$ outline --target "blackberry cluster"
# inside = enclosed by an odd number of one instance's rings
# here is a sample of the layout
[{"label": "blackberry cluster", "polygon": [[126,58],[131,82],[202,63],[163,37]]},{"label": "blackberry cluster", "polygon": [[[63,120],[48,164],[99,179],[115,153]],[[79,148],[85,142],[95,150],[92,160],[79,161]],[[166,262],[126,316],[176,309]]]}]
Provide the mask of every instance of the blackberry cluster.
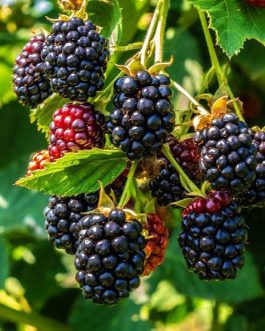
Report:
[{"label": "blackberry cluster", "polygon": [[172,93],[170,86],[170,80],[167,76],[160,74],[152,76],[147,71],[139,71],[135,77],[129,76],[125,76],[115,81],[115,93],[113,101],[115,108],[111,114],[108,126],[110,131],[113,144],[122,150],[127,153],[128,158],[132,160],[150,156],[161,150],[162,144],[166,142],[169,133],[173,130],[175,123],[175,118],[170,100]]},{"label": "blackberry cluster", "polygon": [[33,155],[31,160],[29,163],[27,172],[27,176],[28,176],[32,175],[33,171],[38,170],[44,169],[45,164],[48,162],[50,162],[50,158],[48,150],[41,150]]},{"label": "blackberry cluster", "polygon": [[224,192],[215,191],[205,198],[200,198],[196,199],[183,211],[182,226],[182,231],[179,236],[178,240],[188,266],[193,271],[198,274],[201,279],[206,280],[216,280],[235,279],[238,270],[242,268],[245,262],[243,254],[245,249],[245,243],[247,239],[247,235],[244,218],[240,213],[239,205],[235,202]]},{"label": "blackberry cluster", "polygon": [[124,211],[120,209],[112,209],[107,216],[100,213],[87,215],[78,223],[79,231],[79,246],[76,255],[75,265],[78,271],[76,275],[76,279],[82,288],[83,294],[86,298],[92,299],[95,303],[102,304],[114,304],[129,296],[130,291],[134,290],[139,286],[140,282],[139,276],[143,273],[144,269],[145,254],[143,250],[145,245],[145,240],[141,233],[142,227],[139,221],[135,219],[127,221]]},{"label": "blackberry cluster", "polygon": [[98,193],[92,193],[90,194],[83,194],[79,196],[73,197],[62,197],[54,196],[50,197],[48,205],[44,210],[45,222],[45,227],[49,237],[50,241],[52,241],[56,247],[60,249],[64,249],[68,254],[75,254],[76,250],[78,235],[77,226],[77,222],[84,216],[83,213],[93,210],[97,207],[98,199]]},{"label": "blackberry cluster", "polygon": [[146,245],[144,250],[146,255],[145,265],[144,270],[144,276],[149,276],[163,261],[168,243],[168,239],[169,233],[162,219],[158,215],[154,214],[147,214],[147,222],[145,228],[147,230],[149,239],[147,240]]},{"label": "blackberry cluster", "polygon": [[63,97],[83,102],[89,97],[95,96],[96,92],[102,88],[104,84],[104,74],[109,56],[108,41],[96,31],[96,28],[91,21],[83,21],[82,19],[74,17],[68,21],[59,21],[53,24],[51,34],[47,36],[41,55],[44,62],[44,69],[50,79],[50,83],[53,91],[59,94]]},{"label": "blackberry cluster", "polygon": [[246,0],[247,3],[251,5],[253,5],[259,7],[265,7],[265,0]]},{"label": "blackberry cluster", "polygon": [[265,207],[265,132],[257,131],[252,133],[253,140],[253,144],[257,147],[257,159],[256,174],[256,178],[254,182],[250,188],[245,192],[239,196],[238,200],[242,207]]},{"label": "blackberry cluster", "polygon": [[52,93],[49,82],[47,76],[44,72],[44,64],[41,59],[40,55],[42,50],[45,39],[45,35],[41,34],[33,37],[29,41],[24,47],[21,54],[20,53],[16,59],[16,64],[13,71],[13,78],[14,90],[18,98],[21,103],[27,106],[34,107],[41,103]]},{"label": "blackberry cluster", "polygon": [[160,159],[161,164],[159,173],[150,180],[148,184],[149,189],[151,192],[152,196],[156,198],[157,203],[162,206],[166,206],[171,203],[183,199],[185,193],[180,181],[180,178],[173,165],[169,163],[166,159]]},{"label": "blackberry cluster", "polygon": [[189,177],[193,180],[198,183],[200,181],[201,175],[199,167],[200,155],[199,149],[193,138],[182,140],[184,141],[179,141],[173,136],[169,136],[168,141],[170,148],[172,154],[177,161],[185,171]]},{"label": "blackberry cluster", "polygon": [[255,170],[257,162],[256,157],[257,150],[255,146],[252,142],[252,138],[251,133],[245,123],[241,122],[235,114],[230,113],[225,115],[221,118],[213,119],[209,127],[195,133],[195,140],[199,146],[200,150],[200,168],[205,179],[211,183],[214,190],[219,190],[221,189],[229,191],[234,195],[238,195],[249,188],[255,180]]},{"label": "blackberry cluster", "polygon": [[50,125],[50,137],[49,152],[51,160],[58,159],[68,152],[74,152],[79,150],[90,149],[94,147],[101,148],[104,146],[105,138],[105,120],[104,115],[96,111],[91,103],[87,103],[83,104],[67,104],[63,106],[63,108],[56,110],[53,116],[53,120]]}]

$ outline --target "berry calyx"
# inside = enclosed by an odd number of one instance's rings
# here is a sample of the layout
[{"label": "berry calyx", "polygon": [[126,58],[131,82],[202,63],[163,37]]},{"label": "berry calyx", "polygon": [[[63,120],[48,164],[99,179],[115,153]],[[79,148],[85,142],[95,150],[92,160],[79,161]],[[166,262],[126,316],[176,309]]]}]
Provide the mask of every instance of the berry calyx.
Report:
[{"label": "berry calyx", "polygon": [[233,279],[237,276],[237,271],[243,267],[245,261],[244,256],[245,245],[247,238],[247,233],[244,219],[240,212],[240,207],[226,192],[213,192],[205,198],[200,198],[196,199],[183,211],[182,218],[182,231],[180,232],[178,240],[187,264],[190,270],[198,274],[199,277],[204,280],[218,280]]},{"label": "berry calyx", "polygon": [[86,103],[84,104],[67,104],[62,108],[58,109],[53,115],[53,120],[50,125],[50,136],[49,153],[51,157],[51,160],[58,159],[68,152],[75,152],[79,150],[84,150],[91,149],[94,147],[101,148],[104,146],[105,138],[104,139],[105,131],[105,120],[104,115],[96,111],[91,103]]},{"label": "berry calyx", "polygon": [[175,117],[170,100],[172,93],[170,86],[170,79],[165,75],[160,74],[156,75],[152,75],[145,71],[140,71],[134,76],[128,75],[117,79],[114,86],[115,90],[115,94],[113,99],[113,103],[115,108],[110,115],[110,119],[108,123],[109,130],[113,144],[122,150],[127,153],[128,158],[133,160],[153,155],[157,152],[162,149],[163,143],[166,143],[168,135],[173,129],[175,125]]},{"label": "berry calyx", "polygon": [[19,101],[23,104],[32,108],[43,102],[48,96],[52,93],[48,78],[44,71],[44,64],[40,56],[43,46],[46,37],[42,34],[38,34],[40,35],[36,35],[30,39],[16,59],[16,64],[13,71],[13,82],[14,90],[17,96]]},{"label": "berry calyx", "polygon": [[27,172],[27,176],[31,176],[33,173],[33,171],[40,170],[44,169],[46,163],[50,162],[50,158],[48,150],[42,150],[34,154],[33,155],[31,161],[30,160]]},{"label": "berry calyx", "polygon": [[76,279],[82,290],[84,297],[90,299],[99,304],[113,305],[128,297],[130,293],[140,285],[140,280],[139,276],[143,274],[144,268],[145,255],[144,250],[145,244],[145,239],[141,234],[142,228],[141,223],[135,218],[128,218],[126,213],[121,209],[115,208],[104,212],[92,213],[82,218],[78,224],[79,234],[79,246],[76,254],[75,265],[77,270]]},{"label": "berry calyx", "polygon": [[146,276],[150,275],[163,261],[168,244],[169,234],[168,230],[163,221],[158,215],[154,214],[147,214],[147,221],[144,227],[148,234],[148,237],[144,251],[145,251],[146,257],[145,262],[144,271],[143,275]]},{"label": "berry calyx", "polygon": [[108,42],[103,36],[98,33],[96,28],[91,21],[85,21],[80,18],[74,17],[67,21],[58,21],[52,25],[52,33],[47,36],[41,55],[44,62],[44,69],[50,80],[52,90],[63,97],[83,102],[89,98],[95,96],[96,92],[102,89],[104,84],[104,74],[109,56]]}]

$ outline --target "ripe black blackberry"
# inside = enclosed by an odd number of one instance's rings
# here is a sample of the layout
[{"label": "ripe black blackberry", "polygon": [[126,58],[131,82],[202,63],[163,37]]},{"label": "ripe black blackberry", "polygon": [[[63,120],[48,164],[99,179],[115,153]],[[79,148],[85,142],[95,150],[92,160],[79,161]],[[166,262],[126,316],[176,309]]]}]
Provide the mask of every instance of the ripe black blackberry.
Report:
[{"label": "ripe black blackberry", "polygon": [[91,299],[96,303],[101,304],[114,304],[129,296],[129,293],[138,287],[140,283],[140,275],[144,272],[145,252],[144,254],[145,239],[141,234],[142,228],[141,223],[136,219],[127,220],[125,212],[121,209],[112,209],[106,216],[102,213],[93,213],[86,216],[78,223],[79,231],[79,244],[76,256],[75,265],[78,271],[76,275],[76,279],[82,289],[84,297]]},{"label": "ripe black blackberry", "polygon": [[175,118],[170,100],[172,93],[170,87],[170,80],[167,76],[160,74],[151,76],[147,71],[139,71],[135,77],[129,76],[125,76],[115,81],[115,93],[113,101],[115,108],[111,114],[108,125],[113,144],[126,152],[128,157],[132,160],[150,156],[161,150],[162,146],[167,140],[168,134],[173,130],[175,123]]},{"label": "ripe black blackberry", "polygon": [[14,90],[18,98],[21,103],[27,106],[34,107],[41,103],[52,93],[50,85],[47,76],[44,71],[44,64],[40,56],[43,46],[46,37],[42,34],[38,34],[40,35],[36,35],[30,39],[16,59],[16,64],[13,71],[13,80]]},{"label": "ripe black blackberry", "polygon": [[108,41],[98,33],[95,26],[89,21],[83,21],[82,19],[74,17],[67,21],[58,21],[52,25],[52,33],[47,36],[41,55],[44,62],[44,69],[50,79],[51,86],[53,91],[70,100],[86,101],[88,97],[93,97],[99,89],[100,91],[104,84],[104,74],[109,56]]},{"label": "ripe black blackberry", "polygon": [[179,235],[178,240],[189,269],[197,273],[200,278],[204,280],[218,280],[235,279],[238,270],[242,268],[245,260],[243,255],[247,238],[247,235],[244,218],[240,213],[240,208],[238,203],[232,201],[227,193],[215,191],[205,198],[200,198],[196,199],[183,211],[182,226],[182,231]]},{"label": "ripe black blackberry", "polygon": [[238,202],[244,207],[265,207],[265,132],[260,130],[258,131],[252,132],[253,142],[257,149],[257,159],[256,174],[256,178],[253,184],[248,190],[238,197]]},{"label": "ripe black blackberry", "polygon": [[157,203],[162,206],[166,206],[171,203],[183,199],[185,193],[184,189],[181,184],[179,176],[173,165],[169,163],[167,159],[160,159],[160,169],[157,175],[150,179],[148,186],[151,192],[152,196],[156,198]]},{"label": "ripe black blackberry", "polygon": [[48,234],[49,239],[54,243],[55,247],[65,250],[67,254],[75,254],[76,250],[76,246],[78,237],[78,231],[76,230],[77,222],[84,216],[82,213],[90,211],[97,207],[98,199],[98,193],[92,193],[90,194],[84,194],[74,197],[62,197],[54,196],[50,197],[48,205],[44,210],[45,222],[45,227]]},{"label": "ripe black blackberry", "polygon": [[253,143],[251,134],[246,124],[240,121],[235,114],[230,113],[224,115],[220,118],[213,119],[209,127],[197,132],[195,136],[195,140],[199,146],[200,150],[200,167],[203,177],[212,184],[212,188],[216,190],[228,190],[232,195],[237,195],[245,191],[251,186],[255,179],[255,170],[257,162],[256,157],[257,150]]},{"label": "ripe black blackberry", "polygon": [[86,150],[91,149],[94,147],[101,148],[104,146],[105,138],[105,119],[104,115],[95,110],[93,104],[87,102],[83,104],[67,104],[53,113],[53,120],[50,125],[50,143],[48,149],[52,161],[61,157],[68,152],[76,152],[80,150]]}]

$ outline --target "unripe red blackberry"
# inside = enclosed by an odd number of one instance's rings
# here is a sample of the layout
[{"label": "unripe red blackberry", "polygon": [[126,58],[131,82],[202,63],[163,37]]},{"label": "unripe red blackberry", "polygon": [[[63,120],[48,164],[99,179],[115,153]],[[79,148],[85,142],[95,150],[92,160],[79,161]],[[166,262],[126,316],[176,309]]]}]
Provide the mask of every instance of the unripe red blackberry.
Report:
[{"label": "unripe red blackberry", "polygon": [[108,212],[100,213],[93,213],[86,216],[78,223],[79,231],[79,246],[76,254],[75,265],[77,269],[76,279],[82,289],[84,297],[93,300],[93,302],[100,304],[112,305],[128,297],[130,293],[140,285],[140,280],[139,276],[143,274],[144,268],[145,255],[144,250],[145,244],[145,239],[141,234],[142,228],[141,223],[136,219],[128,219],[125,213],[122,209],[113,209]]},{"label": "unripe red blackberry", "polygon": [[17,96],[19,101],[23,104],[32,108],[43,102],[52,92],[50,86],[47,76],[44,71],[44,64],[40,56],[45,38],[43,34],[33,36],[29,41],[24,47],[22,51],[16,59],[16,64],[13,71],[13,80],[14,90]]},{"label": "unripe red blackberry", "polygon": [[50,197],[48,205],[44,210],[45,222],[45,227],[49,237],[50,241],[54,243],[55,247],[60,249],[64,249],[68,254],[75,254],[76,250],[78,235],[77,226],[77,222],[84,216],[83,213],[93,210],[97,207],[98,201],[98,193],[92,193],[88,194],[84,194],[74,197],[62,197],[54,196]]},{"label": "unripe red blackberry", "polygon": [[51,86],[54,92],[58,93],[63,97],[83,102],[89,97],[93,97],[99,89],[100,91],[104,84],[104,74],[109,56],[108,41],[101,35],[97,31],[95,26],[89,21],[84,21],[80,18],[73,17],[68,21],[58,21],[52,25],[52,34],[47,36],[41,55],[44,62],[44,69],[50,79]]},{"label": "unripe red blackberry", "polygon": [[128,157],[132,160],[150,156],[161,150],[163,143],[165,143],[169,134],[173,129],[175,125],[175,117],[170,100],[172,93],[170,87],[170,80],[167,76],[160,74],[151,76],[147,71],[139,71],[135,77],[129,76],[125,76],[118,79],[115,83],[115,93],[113,101],[115,108],[110,115],[110,119],[108,126],[113,144],[126,152]]},{"label": "unripe red blackberry", "polygon": [[250,188],[245,192],[238,197],[238,201],[242,207],[248,207],[246,208],[255,207],[265,207],[265,132],[259,130],[259,131],[252,132],[253,142],[257,149],[257,159],[256,174],[256,178],[254,182]]},{"label": "unripe red blackberry", "polygon": [[162,206],[166,206],[172,203],[177,201],[182,200],[185,194],[185,190],[181,184],[179,176],[173,165],[168,162],[168,160],[160,158],[159,162],[160,162],[158,174],[149,180],[148,187],[151,192],[152,196],[156,198],[157,203]]},{"label": "unripe red blackberry", "polygon": [[162,219],[158,215],[154,214],[147,214],[147,222],[145,227],[144,227],[148,234],[149,239],[147,239],[146,245],[144,250],[146,255],[145,265],[144,270],[144,276],[149,276],[163,261],[168,243],[168,238],[169,234],[167,229]]},{"label": "unripe red blackberry", "polygon": [[243,216],[240,213],[240,208],[237,202],[233,202],[228,193],[215,191],[205,198],[197,198],[183,211],[182,218],[182,230],[179,236],[178,240],[187,264],[190,270],[195,272],[202,280],[220,280],[233,279],[237,276],[237,271],[243,267],[245,261],[243,255],[247,238],[247,233]]},{"label": "unripe red blackberry", "polygon": [[246,0],[247,3],[254,6],[261,7],[265,7],[265,0]]},{"label": "unripe red blackberry", "polygon": [[235,114],[230,113],[224,115],[220,118],[213,119],[208,127],[200,131],[195,134],[195,140],[200,149],[200,167],[203,177],[211,183],[213,189],[218,190],[225,190],[230,192],[234,195],[238,195],[245,191],[251,186],[255,179],[255,170],[257,162],[256,156],[257,150],[253,143],[251,134],[246,124],[240,121]]},{"label": "unripe red blackberry", "polygon": [[33,155],[31,161],[30,160],[27,172],[27,176],[28,176],[32,175],[33,171],[38,170],[44,169],[45,164],[48,162],[50,162],[50,158],[48,150],[42,150],[34,154]]},{"label": "unripe red blackberry", "polygon": [[57,110],[53,115],[53,120],[50,125],[50,136],[49,153],[51,157],[51,160],[61,158],[66,152],[74,152],[80,150],[92,149],[94,147],[101,148],[104,146],[105,138],[104,139],[105,131],[105,119],[103,115],[95,110],[93,105],[89,102],[84,104],[67,104],[62,108]]},{"label": "unripe red blackberry", "polygon": [[199,182],[201,175],[199,167],[200,155],[199,149],[193,138],[186,139],[182,141],[178,141],[174,136],[169,136],[168,142],[170,147],[171,152],[174,157],[183,169],[192,180]]}]

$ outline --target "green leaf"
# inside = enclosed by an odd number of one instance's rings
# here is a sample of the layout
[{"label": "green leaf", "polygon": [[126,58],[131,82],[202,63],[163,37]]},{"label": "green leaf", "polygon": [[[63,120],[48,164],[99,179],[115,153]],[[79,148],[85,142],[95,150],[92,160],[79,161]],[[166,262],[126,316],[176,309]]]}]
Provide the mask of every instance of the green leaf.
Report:
[{"label": "green leaf", "polygon": [[111,43],[114,44],[118,43],[121,39],[122,35],[122,11],[119,5],[118,0],[90,0],[87,6],[87,10],[91,19],[94,23],[102,28],[101,32],[106,38],[110,39]]},{"label": "green leaf", "polygon": [[245,41],[248,39],[255,39],[262,43],[265,43],[264,27],[265,15],[265,11],[248,5],[245,1],[231,0],[190,0],[191,3],[202,10],[208,12],[211,20],[210,25],[216,32],[217,42],[223,49],[230,58],[234,55],[238,54],[243,46]]},{"label": "green leaf", "polygon": [[122,173],[126,166],[127,159],[124,153],[118,150],[111,150],[94,149],[90,150],[84,150],[77,153],[68,153],[63,157],[53,163],[49,163],[45,169],[40,171],[36,171],[33,176],[28,176],[18,180],[16,184],[20,186],[50,194],[65,196],[77,195],[83,193],[88,193],[97,191],[99,188],[99,180],[103,185],[104,187],[109,184]]},{"label": "green leaf", "polygon": [[100,306],[87,301],[81,298],[75,304],[70,317],[70,324],[73,330],[78,331],[89,331],[93,330],[100,331],[115,331],[119,330],[126,331],[149,331],[152,329],[152,325],[147,321],[142,320],[139,315],[139,308],[133,301],[129,300],[120,303],[116,306],[112,307]]},{"label": "green leaf", "polygon": [[187,199],[183,199],[172,203],[171,202],[169,206],[176,207],[180,207],[185,208],[191,203],[194,201],[194,198],[185,198]]},{"label": "green leaf", "polygon": [[30,117],[31,124],[37,122],[37,126],[40,131],[44,133],[48,136],[49,130],[49,126],[52,120],[53,114],[56,110],[64,106],[70,100],[66,99],[65,99],[60,96],[56,94],[53,94],[48,98],[40,105],[35,109],[31,110]]},{"label": "green leaf", "polygon": [[[246,253],[246,264],[242,270],[238,272],[238,275],[236,279],[232,281],[220,282],[205,282],[199,279],[197,275],[189,271],[184,260],[181,250],[177,242],[177,232],[171,237],[171,241],[167,251],[165,263],[157,270],[157,276],[160,281],[161,277],[169,280],[176,288],[179,292],[189,297],[199,297],[226,302],[238,302],[259,297],[263,295],[263,290],[260,283],[258,271],[253,261],[253,259],[250,253]],[[179,223],[177,228],[180,228]]]},{"label": "green leaf", "polygon": [[47,203],[47,197],[46,197],[39,193],[31,191],[27,191],[21,188],[13,186],[13,184],[16,179],[24,173],[28,162],[28,156],[24,156],[26,157],[20,158],[0,172],[0,231],[5,233],[11,231],[26,231],[32,234],[38,235],[44,233],[43,226],[43,209]]},{"label": "green leaf", "polygon": [[4,238],[0,238],[0,259],[1,263],[0,274],[0,288],[4,288],[6,278],[8,277],[9,271],[9,249],[7,241],[6,242]]}]

